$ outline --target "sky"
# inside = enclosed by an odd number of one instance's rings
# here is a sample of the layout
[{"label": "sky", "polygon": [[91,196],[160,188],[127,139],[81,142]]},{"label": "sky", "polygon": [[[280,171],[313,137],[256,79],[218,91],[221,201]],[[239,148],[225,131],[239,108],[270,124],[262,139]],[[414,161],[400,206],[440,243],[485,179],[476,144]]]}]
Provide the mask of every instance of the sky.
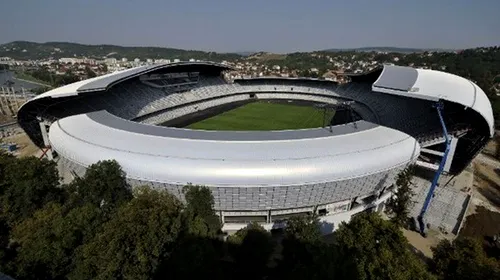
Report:
[{"label": "sky", "polygon": [[500,45],[500,0],[351,0],[347,1],[297,0],[185,0],[181,1],[155,0],[0,0],[0,44],[18,40],[41,42],[54,41],[74,42],[88,44],[112,44],[128,46],[156,46],[224,52],[263,51],[282,53],[300,51],[309,51],[333,48],[347,48],[380,46],[459,49],[481,46]]}]

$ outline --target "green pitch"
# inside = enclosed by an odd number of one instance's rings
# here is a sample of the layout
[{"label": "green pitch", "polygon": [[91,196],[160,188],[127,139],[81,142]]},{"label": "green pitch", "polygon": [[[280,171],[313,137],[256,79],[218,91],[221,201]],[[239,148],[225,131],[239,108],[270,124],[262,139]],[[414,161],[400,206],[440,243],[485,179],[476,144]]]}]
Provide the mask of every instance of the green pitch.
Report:
[{"label": "green pitch", "polygon": [[[254,131],[259,130],[277,130],[300,129],[323,127],[323,110],[312,106],[302,106],[290,104],[274,103],[260,101],[258,102],[250,103],[232,110],[225,112],[221,114],[187,126],[192,129],[213,130],[228,130],[239,131],[250,130]],[[332,113],[327,113],[326,120],[330,120],[333,115]]]}]

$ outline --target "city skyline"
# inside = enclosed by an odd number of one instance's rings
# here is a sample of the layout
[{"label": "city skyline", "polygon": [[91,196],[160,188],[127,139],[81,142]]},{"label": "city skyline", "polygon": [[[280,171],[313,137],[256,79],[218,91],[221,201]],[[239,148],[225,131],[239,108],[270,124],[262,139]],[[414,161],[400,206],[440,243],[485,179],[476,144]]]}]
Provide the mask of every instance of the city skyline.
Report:
[{"label": "city skyline", "polygon": [[335,3],[327,1],[306,2],[302,1],[257,1],[236,3],[232,1],[220,0],[214,2],[192,1],[149,1],[145,3],[124,3],[116,1],[67,1],[53,0],[41,3],[28,1],[8,1],[2,5],[9,11],[0,18],[0,40],[0,44],[18,40],[39,42],[60,41],[87,44],[109,44],[125,46],[152,46],[222,52],[243,52],[264,51],[280,53],[321,50],[333,48],[392,47],[459,49],[483,46],[500,45],[500,39],[497,35],[500,20],[495,14],[500,8],[500,2],[487,0],[474,3],[466,0],[433,2],[429,0],[403,3],[391,1],[352,1],[348,3]]}]

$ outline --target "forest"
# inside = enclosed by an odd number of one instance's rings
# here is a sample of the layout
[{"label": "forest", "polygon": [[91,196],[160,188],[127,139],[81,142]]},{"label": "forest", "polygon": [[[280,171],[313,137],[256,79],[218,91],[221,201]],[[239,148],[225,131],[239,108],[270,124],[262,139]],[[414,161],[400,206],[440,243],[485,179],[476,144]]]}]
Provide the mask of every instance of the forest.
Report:
[{"label": "forest", "polygon": [[[460,238],[452,242],[444,241],[433,249],[434,257],[429,260],[415,253],[401,232],[401,220],[406,212],[394,206],[387,206],[396,213],[390,220],[384,219],[376,213],[360,213],[348,223],[342,223],[331,237],[327,238],[321,235],[318,218],[313,215],[292,218],[286,221],[286,229],[268,232],[255,222],[229,236],[222,234],[220,220],[214,211],[212,194],[207,187],[189,185],[185,187],[183,201],[163,190],[150,188],[146,186],[133,188],[127,184],[125,174],[116,161],[102,161],[90,166],[82,177],[77,176],[68,184],[61,184],[55,163],[44,159],[40,160],[34,157],[18,158],[0,153],[0,271],[16,279],[191,279],[198,277],[213,279],[476,279],[500,279],[500,268],[498,260],[487,256],[477,239]],[[401,205],[408,197],[395,198],[392,204]],[[407,175],[399,176],[399,184],[406,184]]]}]

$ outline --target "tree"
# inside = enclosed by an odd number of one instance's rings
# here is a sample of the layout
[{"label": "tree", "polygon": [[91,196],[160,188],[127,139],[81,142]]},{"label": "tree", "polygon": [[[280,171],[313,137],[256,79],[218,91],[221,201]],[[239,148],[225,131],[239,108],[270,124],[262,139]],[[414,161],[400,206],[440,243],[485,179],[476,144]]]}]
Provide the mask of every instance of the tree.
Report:
[{"label": "tree", "polygon": [[179,236],[171,253],[169,258],[164,259],[155,273],[155,278],[161,279],[168,275],[169,277],[190,279],[208,275],[212,277],[220,278],[225,272],[221,269],[222,259],[224,255],[224,249],[221,240],[217,238],[221,228],[220,221],[213,208],[214,201],[211,193],[208,187],[187,185],[184,189],[186,204],[181,214],[181,221],[182,225],[180,231]]},{"label": "tree", "polygon": [[257,223],[251,223],[246,227],[237,231],[234,235],[228,237],[228,243],[231,248],[231,252],[240,273],[245,273],[248,279],[260,279],[265,275],[270,257],[274,250],[274,244],[270,233]]},{"label": "tree", "polygon": [[74,260],[79,247],[91,239],[102,222],[103,217],[101,209],[89,204],[77,208],[71,209],[67,214],[62,205],[55,203],[49,203],[42,209],[37,211],[32,217],[25,220],[16,226],[13,230],[12,238],[18,245],[16,260],[17,272],[17,276],[23,279],[63,279],[70,272],[74,269]]},{"label": "tree", "polygon": [[224,255],[224,246],[218,236],[220,232],[221,226],[220,221],[213,208],[214,200],[210,190],[206,187],[200,186],[186,185],[184,189],[186,204],[181,216],[182,226],[179,235],[179,237],[169,258],[163,260],[155,274],[155,278],[161,279],[168,275],[169,277],[190,279],[208,275],[215,278],[221,278],[229,272],[222,269],[224,263],[222,259]]},{"label": "tree", "polygon": [[320,242],[322,237],[320,229],[319,221],[317,217],[312,215],[310,216],[298,216],[290,218],[286,221],[285,236],[286,239],[293,239],[309,243],[315,243]]},{"label": "tree", "polygon": [[92,78],[97,76],[97,74],[88,66],[86,66],[85,69],[86,74],[88,78]]},{"label": "tree", "polygon": [[55,163],[46,159],[40,160],[34,157],[22,158],[18,159],[2,156],[3,160],[6,164],[2,169],[1,173],[2,180],[1,211],[1,215],[10,226],[12,226],[26,218],[30,217],[35,211],[41,208],[47,203],[51,201],[60,201],[62,198],[63,191],[59,186],[59,178]]},{"label": "tree", "polygon": [[127,203],[119,207],[111,219],[102,226],[94,238],[83,246],[76,268],[69,276],[73,279],[109,279],[113,278],[132,279],[149,279],[155,274],[159,264],[172,252],[181,231],[181,218],[182,204],[174,197],[165,191],[154,190],[146,187],[136,188],[134,198]]},{"label": "tree", "polygon": [[487,257],[479,241],[471,238],[459,238],[451,242],[448,240],[442,240],[436,247],[432,248],[433,254],[433,258],[431,264],[431,270],[443,279],[461,280],[462,279],[500,279],[500,267],[498,262],[494,259]]},{"label": "tree", "polygon": [[287,219],[282,242],[282,259],[279,263],[275,278],[281,277],[289,279],[320,279],[322,275],[329,271],[320,271],[316,269],[322,265],[321,255],[325,244],[323,242],[318,219],[314,216],[299,216]]},{"label": "tree", "polygon": [[80,78],[76,75],[69,71],[64,74],[65,75],[59,76],[60,75],[55,76],[54,81],[54,86],[61,86],[73,83],[80,81]]},{"label": "tree", "polygon": [[396,180],[396,193],[391,197],[387,203],[387,210],[388,214],[392,216],[390,220],[399,226],[403,226],[404,227],[408,225],[409,213],[409,208],[413,194],[411,187],[411,182],[413,177],[414,171],[413,167],[411,166],[404,169],[397,175]]},{"label": "tree", "polygon": [[15,271],[15,260],[16,250],[15,246],[12,246],[11,239],[11,228],[4,219],[0,219],[0,271],[12,275]]},{"label": "tree", "polygon": [[167,278],[180,279],[196,279],[200,277],[208,277],[212,279],[235,279],[227,276],[232,274],[231,270],[227,270],[227,262],[223,259],[225,254],[223,241],[218,239],[207,237],[201,237],[193,235],[184,235],[186,232],[181,232],[179,238],[175,243],[174,250],[170,253],[168,258],[164,258],[155,271],[154,279],[163,279]]},{"label": "tree", "polygon": [[104,161],[100,161],[88,167],[83,177],[76,177],[67,188],[70,193],[70,204],[82,205],[88,203],[89,203],[98,207],[103,207],[107,209],[112,209],[121,204],[128,201],[132,198],[132,194],[131,187],[127,184],[125,174],[122,170],[120,165],[114,160],[108,160]]},{"label": "tree", "polygon": [[42,86],[44,87],[40,87],[34,88],[30,90],[33,94],[38,95],[46,92],[50,90],[52,88],[48,87]]},{"label": "tree", "polygon": [[7,176],[8,174],[8,168],[16,159],[15,157],[2,151],[0,151],[0,194],[1,196],[10,185],[10,183],[8,180],[9,176]]},{"label": "tree", "polygon": [[186,185],[183,190],[185,195],[186,203],[185,220],[188,221],[187,228],[190,233],[199,236],[204,235],[213,237],[220,231],[221,227],[220,218],[216,215],[213,207],[214,205],[214,201],[213,196],[209,188],[201,186]]},{"label": "tree", "polygon": [[396,224],[382,219],[377,213],[361,213],[356,216],[348,223],[342,223],[335,233],[335,240],[334,244],[336,249],[339,254],[337,265],[341,269],[337,276],[343,279],[431,279],[434,278],[427,271],[423,262],[418,259],[409,249],[409,244]]}]

